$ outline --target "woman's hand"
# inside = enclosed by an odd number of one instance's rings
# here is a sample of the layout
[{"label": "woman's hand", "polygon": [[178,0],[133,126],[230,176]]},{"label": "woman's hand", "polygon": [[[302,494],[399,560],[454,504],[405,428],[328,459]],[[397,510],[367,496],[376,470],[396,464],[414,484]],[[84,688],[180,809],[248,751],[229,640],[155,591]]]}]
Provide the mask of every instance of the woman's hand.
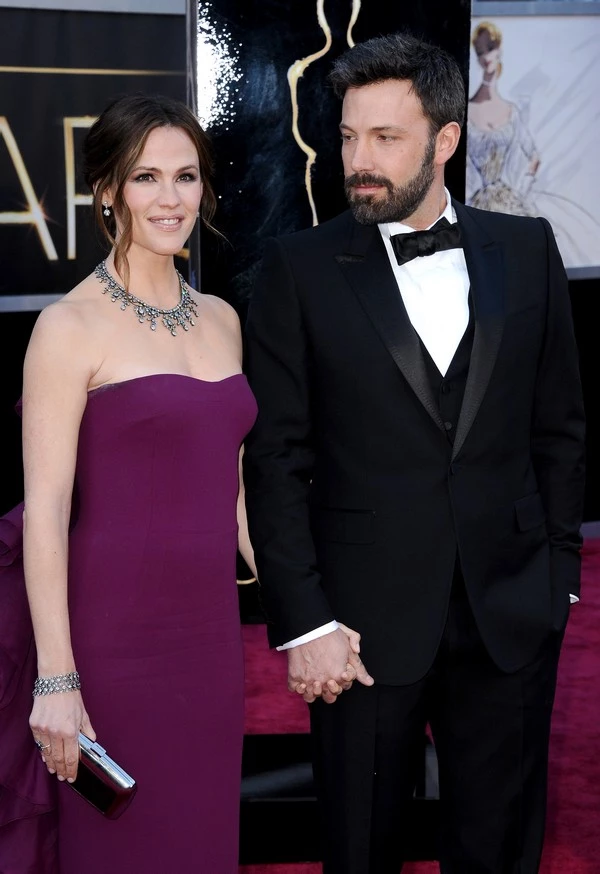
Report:
[{"label": "woman's hand", "polygon": [[42,759],[51,774],[57,773],[58,780],[72,782],[76,779],[79,758],[78,734],[80,730],[94,742],[96,736],[84,707],[81,694],[78,690],[37,696],[36,695],[29,722],[34,741],[40,748]]}]

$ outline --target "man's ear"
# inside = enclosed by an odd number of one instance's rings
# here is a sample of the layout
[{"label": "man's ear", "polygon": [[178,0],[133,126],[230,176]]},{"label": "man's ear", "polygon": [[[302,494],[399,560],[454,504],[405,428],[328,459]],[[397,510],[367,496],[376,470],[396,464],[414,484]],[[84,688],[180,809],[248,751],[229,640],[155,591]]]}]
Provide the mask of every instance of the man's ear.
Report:
[{"label": "man's ear", "polygon": [[455,152],[459,142],[461,134],[461,126],[456,122],[450,122],[440,129],[436,137],[436,144],[435,163],[439,165],[445,164]]}]

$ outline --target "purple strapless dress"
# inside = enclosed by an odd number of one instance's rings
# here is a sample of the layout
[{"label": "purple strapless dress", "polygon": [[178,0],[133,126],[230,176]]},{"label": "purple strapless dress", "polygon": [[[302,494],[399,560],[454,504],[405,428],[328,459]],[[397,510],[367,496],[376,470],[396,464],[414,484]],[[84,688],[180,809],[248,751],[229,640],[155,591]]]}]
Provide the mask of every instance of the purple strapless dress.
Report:
[{"label": "purple strapless dress", "polygon": [[[236,582],[238,451],[256,416],[255,401],[242,373],[213,383],[170,373],[133,379],[91,391],[80,429],[69,564],[69,600],[72,640],[85,705],[101,745],[138,781],[138,793],[120,819],[108,821],[67,786],[49,778],[33,744],[27,723],[35,665],[30,626],[23,617],[22,572],[17,558],[0,572],[0,610],[7,602],[17,617],[18,635],[0,655],[0,678],[7,692],[0,700],[0,750],[17,749],[18,769],[13,754],[0,752],[0,871],[4,874],[55,874],[49,860],[58,833],[59,874],[168,874],[234,874],[238,869],[238,833],[243,716],[243,660]],[[19,585],[18,610],[6,596],[6,586]],[[10,558],[11,537],[5,537],[5,552]]]}]

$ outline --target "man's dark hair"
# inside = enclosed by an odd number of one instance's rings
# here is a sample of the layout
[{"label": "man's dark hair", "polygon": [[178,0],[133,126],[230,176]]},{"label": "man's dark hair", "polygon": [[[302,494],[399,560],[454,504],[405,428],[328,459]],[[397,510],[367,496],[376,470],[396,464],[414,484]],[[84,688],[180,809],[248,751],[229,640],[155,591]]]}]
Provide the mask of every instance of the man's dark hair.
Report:
[{"label": "man's dark hair", "polygon": [[464,81],[458,63],[450,54],[441,48],[404,33],[394,33],[359,43],[345,52],[335,61],[328,78],[337,97],[343,98],[347,89],[353,87],[360,87],[388,80],[407,80],[411,82],[414,92],[421,102],[424,114],[429,121],[432,133],[436,134],[442,127],[450,122],[456,122],[462,126],[465,117],[466,101]]}]

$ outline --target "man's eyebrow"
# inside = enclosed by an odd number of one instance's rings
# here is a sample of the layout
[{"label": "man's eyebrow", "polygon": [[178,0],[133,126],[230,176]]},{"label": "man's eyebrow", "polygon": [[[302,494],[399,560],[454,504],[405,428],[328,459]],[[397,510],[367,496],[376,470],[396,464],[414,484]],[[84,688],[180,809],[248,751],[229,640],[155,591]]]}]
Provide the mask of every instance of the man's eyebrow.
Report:
[{"label": "man's eyebrow", "polygon": [[[376,126],[369,128],[369,131],[378,133],[390,131],[401,133],[406,133],[407,129],[403,127],[395,125],[382,125],[380,126]],[[346,130],[350,131],[353,130],[350,126],[342,122],[339,126],[340,130]]]},{"label": "man's eyebrow", "polygon": [[377,126],[371,128],[372,131],[379,132],[389,131],[400,132],[406,132],[407,128],[397,125],[383,125]]}]

